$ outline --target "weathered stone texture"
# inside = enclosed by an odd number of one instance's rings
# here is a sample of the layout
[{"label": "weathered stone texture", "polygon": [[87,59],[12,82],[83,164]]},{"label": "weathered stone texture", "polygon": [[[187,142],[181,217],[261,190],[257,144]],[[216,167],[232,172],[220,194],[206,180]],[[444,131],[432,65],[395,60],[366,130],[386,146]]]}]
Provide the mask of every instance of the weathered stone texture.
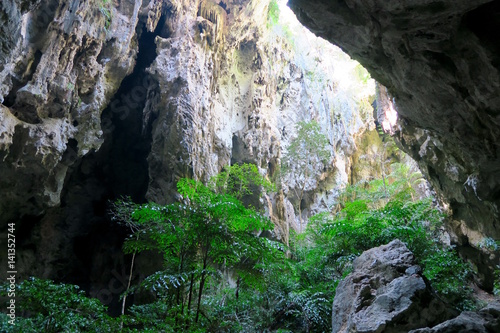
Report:
[{"label": "weathered stone texture", "polygon": [[[120,249],[120,229],[107,215],[108,201],[129,194],[136,201],[152,200],[161,203],[175,201],[177,179],[187,176],[206,180],[230,163],[248,162],[257,164],[264,175],[274,176],[283,153],[295,133],[295,124],[301,120],[317,120],[330,141],[333,157],[326,169],[309,178],[303,216],[327,209],[332,204],[341,186],[347,183],[351,165],[349,157],[355,150],[357,140],[368,129],[374,129],[367,82],[344,85],[336,79],[355,69],[356,64],[338,49],[306,32],[296,21],[286,34],[282,28],[267,25],[267,2],[245,0],[225,1],[223,6],[214,1],[182,0],[160,1],[68,1],[49,0],[19,11],[18,3],[19,34],[2,55],[6,65],[0,70],[0,226],[14,220],[23,231],[19,238],[19,277],[34,275],[91,285],[90,291],[95,296],[107,287],[109,272],[101,276],[103,266],[120,272],[126,263]],[[294,175],[290,175],[278,196],[269,195],[253,205],[267,209],[277,226],[274,237],[287,241],[290,228],[299,229],[290,193],[295,185]],[[345,66],[336,67],[337,56]]]},{"label": "weathered stone texture", "polygon": [[[137,50],[136,28],[139,18],[142,1],[121,1],[114,6],[112,2],[92,1],[60,1],[53,0],[41,2],[2,2],[2,14],[7,15],[9,24],[2,25],[2,37],[11,38],[11,42],[2,40],[0,76],[0,112],[1,126],[0,147],[1,165],[0,210],[2,222],[20,215],[39,214],[47,208],[59,205],[67,169],[79,157],[99,148],[103,141],[101,121],[101,113],[125,76],[131,73],[134,67]],[[11,22],[16,29],[11,29]]]},{"label": "weathered stone texture", "polygon": [[[148,71],[159,84],[161,93],[149,107],[147,114],[157,114],[152,128],[153,138],[151,152],[148,158],[151,181],[146,198],[159,202],[166,202],[173,199],[176,181],[181,177],[191,176],[204,181],[230,163],[250,162],[258,165],[262,173],[272,177],[287,146],[295,134],[295,124],[299,121],[317,120],[330,141],[333,157],[325,173],[322,169],[308,181],[304,215],[326,209],[332,204],[339,187],[348,182],[349,156],[355,150],[355,138],[374,126],[371,106],[360,92],[363,88],[344,88],[324,73],[335,70],[334,62],[341,52],[310,35],[299,26],[293,26],[295,41],[288,39],[268,25],[267,16],[267,3],[257,1],[228,2],[225,9],[213,3],[201,2],[199,6],[187,6],[188,1],[172,1],[173,7],[185,10],[172,12],[167,19],[172,29],[170,36],[157,37],[156,44],[158,56]],[[292,175],[284,181],[284,194],[279,207],[291,207],[286,202],[292,199],[291,190],[296,184],[296,175]],[[304,42],[314,45],[307,55],[299,45]],[[291,227],[298,229],[295,214],[280,214],[292,218]]]},{"label": "weathered stone texture", "polygon": [[366,251],[353,262],[353,271],[337,287],[333,304],[332,321],[332,333],[352,333],[356,332],[371,333],[405,333],[412,329],[433,325],[449,318],[451,314],[442,302],[435,297],[429,286],[421,275],[421,268],[415,264],[413,255],[401,241],[395,240],[388,244]]},{"label": "weathered stone texture", "polygon": [[500,332],[500,302],[488,304],[489,305],[477,312],[469,312],[471,311],[464,312],[457,317],[430,328],[424,328],[410,331],[409,333],[485,333]]}]

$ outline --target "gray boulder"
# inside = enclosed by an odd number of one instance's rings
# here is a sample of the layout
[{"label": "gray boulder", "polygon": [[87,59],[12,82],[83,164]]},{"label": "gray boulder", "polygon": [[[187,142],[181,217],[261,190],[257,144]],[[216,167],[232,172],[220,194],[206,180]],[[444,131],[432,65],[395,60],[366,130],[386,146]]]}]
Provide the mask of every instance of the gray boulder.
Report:
[{"label": "gray boulder", "polygon": [[343,281],[338,285],[333,304],[332,321],[332,333],[346,332],[381,333],[407,332],[413,329],[425,327],[431,327],[449,318],[453,315],[440,300],[434,296],[428,284],[421,275],[421,268],[415,264],[414,257],[410,250],[399,240],[394,240],[389,244],[368,250],[355,260],[353,264],[353,272]]},{"label": "gray boulder", "polygon": [[408,333],[487,333],[500,332],[500,303],[496,302],[488,305],[488,306],[477,312],[464,312],[455,318],[442,323],[432,328],[426,328],[414,330]]}]

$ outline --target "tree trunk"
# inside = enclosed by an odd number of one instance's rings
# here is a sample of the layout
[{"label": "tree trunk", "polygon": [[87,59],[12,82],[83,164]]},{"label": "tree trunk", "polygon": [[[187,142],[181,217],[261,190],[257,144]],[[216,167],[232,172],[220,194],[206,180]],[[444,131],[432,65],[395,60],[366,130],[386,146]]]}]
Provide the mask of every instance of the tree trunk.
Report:
[{"label": "tree trunk", "polygon": [[[133,274],[133,270],[136,253],[137,252],[134,252],[132,257],[130,270],[128,282],[126,290],[126,292],[123,298],[122,305],[121,315],[124,316],[126,303],[127,296],[127,292],[129,291]],[[124,329],[123,328],[123,318],[120,324],[120,330]]]},{"label": "tree trunk", "polygon": [[238,277],[236,285],[236,291],[235,296],[238,301],[239,298],[239,293],[240,281],[241,283],[240,277]]},{"label": "tree trunk", "polygon": [[186,322],[186,332],[189,328],[189,321],[191,306],[193,289],[194,279],[194,273],[191,273],[190,282],[189,293],[188,297],[187,312],[187,316],[188,320]]},{"label": "tree trunk", "polygon": [[198,298],[197,311],[196,310],[195,322],[198,323],[200,311],[202,294],[206,277],[207,258],[208,256],[208,250],[207,248],[207,252],[204,257],[203,264],[203,268],[201,276],[200,283]]},{"label": "tree trunk", "polygon": [[191,275],[189,291],[188,301],[187,310],[189,312],[191,308],[192,296],[193,289],[194,277],[194,273],[191,274]]}]

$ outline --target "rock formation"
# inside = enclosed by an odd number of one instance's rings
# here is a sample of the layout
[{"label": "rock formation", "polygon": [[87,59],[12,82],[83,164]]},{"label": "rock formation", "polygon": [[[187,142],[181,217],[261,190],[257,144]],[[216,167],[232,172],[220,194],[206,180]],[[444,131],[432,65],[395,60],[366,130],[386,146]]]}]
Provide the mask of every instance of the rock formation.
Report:
[{"label": "rock formation", "polygon": [[[239,10],[235,4],[228,3],[229,16],[219,11],[222,7],[202,2],[199,10],[177,12],[168,18],[174,28],[171,37],[156,39],[158,56],[148,71],[159,86],[159,94],[147,107],[146,113],[156,117],[152,127],[153,141],[148,161],[151,181],[146,198],[159,202],[171,200],[177,178],[184,176],[191,176],[205,181],[225,165],[236,162],[251,162],[259,166],[269,177],[273,177],[281,156],[289,141],[295,134],[295,123],[300,120],[310,121],[314,119],[320,122],[335,151],[335,158],[327,173],[315,176],[321,185],[312,180],[306,205],[308,212],[326,209],[336,195],[335,184],[347,183],[349,156],[354,150],[356,137],[369,127],[373,128],[371,108],[356,91],[341,87],[323,73],[334,69],[331,57],[339,57],[338,53],[322,42],[305,36],[300,31],[294,36],[283,36],[278,27],[270,27],[267,18],[267,2],[243,2],[246,10]],[[308,56],[296,46],[308,38],[314,47]],[[292,174],[284,183],[294,187],[295,181]],[[219,36],[221,29],[227,32],[223,37]],[[315,189],[323,186],[323,195]],[[327,57],[321,58],[321,50]],[[290,190],[285,186],[285,194]],[[284,200],[294,200],[289,196]]]},{"label": "rock formation", "polygon": [[439,324],[432,328],[424,328],[410,331],[409,333],[487,333],[500,331],[500,305],[498,302],[489,304],[489,305],[477,312],[464,312],[457,317]]},{"label": "rock formation", "polygon": [[[369,82],[360,80],[354,85],[340,81],[346,75],[355,76],[359,66],[336,48],[310,34],[295,21],[282,28],[268,21],[268,3],[254,0],[212,1],[184,0],[53,1],[4,1],[0,8],[13,22],[2,26],[0,58],[0,183],[0,224],[4,229],[7,222],[17,222],[19,250],[18,263],[19,279],[32,275],[80,284],[107,304],[118,300],[129,260],[119,250],[126,231],[111,223],[107,214],[107,201],[127,194],[138,202],[149,200],[164,203],[174,201],[176,180],[186,176],[206,180],[230,163],[252,162],[258,165],[262,173],[271,178],[275,175],[281,157],[295,132],[296,121],[317,120],[330,141],[333,158],[326,169],[310,178],[302,212],[307,215],[326,209],[332,204],[341,186],[346,184],[357,160],[351,157],[365,133],[374,129],[371,103],[374,91]],[[266,209],[277,226],[275,236],[286,240],[290,228],[299,228],[292,204],[297,199],[290,195],[295,175],[290,175],[279,194],[255,203]]]},{"label": "rock formation", "polygon": [[407,332],[412,329],[430,326],[449,318],[451,314],[443,303],[435,297],[426,281],[421,275],[421,268],[415,264],[413,255],[401,241],[395,240],[389,244],[368,250],[359,256],[353,263],[353,272],[340,282],[337,288],[333,304],[332,321],[332,332],[337,333],[357,332],[370,333],[386,333]]},{"label": "rock formation", "polygon": [[116,8],[103,2],[70,2],[47,1],[28,8],[25,2],[13,2],[10,12],[17,8],[25,11],[33,9],[22,16],[12,14],[7,21],[15,23],[15,30],[6,32],[12,42],[6,42],[0,60],[0,102],[1,135],[0,140],[2,163],[0,167],[2,178],[0,208],[3,221],[15,218],[18,210],[24,214],[39,214],[44,208],[60,205],[60,198],[68,168],[78,158],[100,147],[102,141],[101,112],[117,89],[124,77],[132,72],[137,51],[137,39],[135,28],[139,19],[140,4],[125,2]]},{"label": "rock formation", "polygon": [[[19,278],[35,275],[82,285],[106,304],[118,301],[129,262],[120,249],[126,231],[109,222],[106,202],[126,194],[138,201],[152,200],[161,203],[175,201],[177,179],[187,176],[205,181],[229,163],[251,162],[258,165],[262,174],[273,177],[299,120],[317,120],[330,141],[333,158],[326,168],[309,180],[302,211],[305,216],[331,207],[341,186],[370,176],[365,170],[378,168],[381,144],[374,128],[370,93],[365,82],[355,86],[343,84],[341,76],[359,70],[338,49],[310,35],[295,23],[277,27],[268,18],[268,2],[253,0],[109,0],[74,1],[5,0],[0,6],[0,233],[4,233],[7,222],[16,222]],[[500,26],[498,2],[482,0],[396,2],[349,0],[290,0],[291,7],[311,30],[340,46],[365,66],[395,99],[381,90],[380,109],[398,111],[399,123],[394,125],[380,114],[378,121],[415,158],[436,189],[448,200],[456,221],[449,223],[464,254],[478,266],[484,287],[492,288],[492,269],[498,260],[498,248],[483,247],[484,239],[499,240],[498,207],[500,198],[498,108],[500,100],[499,49],[495,33]],[[371,280],[362,276],[351,293],[360,303],[355,306],[336,302],[336,312],[353,313],[352,319],[342,315],[341,325],[390,330],[396,323],[407,329],[434,325],[433,305],[426,285],[399,244],[391,244],[405,259],[393,267],[381,266],[392,278]],[[283,183],[282,192],[256,203],[267,210],[277,227],[275,236],[286,240],[290,228],[299,228],[292,203],[298,204],[292,194],[296,175],[290,175]],[[417,315],[404,324],[400,316],[416,309],[409,295],[422,299],[424,318]],[[388,312],[370,324],[358,314],[372,315],[380,310]],[[141,273],[151,271],[154,264],[137,258]],[[486,311],[473,316],[493,316],[494,309]],[[4,247],[6,237],[1,237],[0,246]],[[343,60],[342,69],[333,64]]]},{"label": "rock formation", "polygon": [[366,67],[374,78],[386,87],[395,100],[400,121],[394,136],[411,156],[416,160],[436,190],[446,198],[457,222],[449,225],[457,236],[455,241],[465,248],[461,252],[476,263],[483,276],[482,283],[487,289],[492,287],[492,270],[498,259],[498,252],[483,254],[478,252],[481,241],[488,237],[500,240],[500,229],[498,212],[500,201],[500,145],[499,116],[500,94],[500,46],[496,34],[500,27],[500,2],[490,0],[399,1],[325,0],[290,0],[289,5],[297,15],[298,19],[313,32],[339,46]]}]

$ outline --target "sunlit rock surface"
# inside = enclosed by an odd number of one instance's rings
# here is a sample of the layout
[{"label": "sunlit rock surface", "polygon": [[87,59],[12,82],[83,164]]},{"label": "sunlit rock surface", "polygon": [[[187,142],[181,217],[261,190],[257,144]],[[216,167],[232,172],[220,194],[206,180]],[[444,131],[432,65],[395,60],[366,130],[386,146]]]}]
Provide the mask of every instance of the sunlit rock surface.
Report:
[{"label": "sunlit rock surface", "polygon": [[[205,1],[198,7],[190,5],[189,1],[172,1],[172,7],[167,15],[170,35],[158,36],[155,41],[158,56],[147,71],[159,85],[146,106],[145,115],[155,119],[152,125],[152,147],[148,158],[150,181],[146,197],[160,203],[169,202],[174,198],[176,181],[181,177],[189,176],[205,181],[230,163],[254,162],[266,176],[272,179],[291,139],[295,137],[295,126],[298,121],[318,121],[330,142],[333,157],[326,170],[322,170],[308,181],[304,216],[331,207],[340,187],[347,183],[351,156],[356,148],[356,138],[374,127],[372,108],[369,101],[374,95],[373,82],[356,77],[362,69],[336,48],[315,37],[290,18],[281,25],[269,24],[267,2],[255,1],[228,2],[225,7]],[[296,176],[292,174],[284,182],[284,197],[270,198],[270,213],[287,208],[288,212],[280,215],[294,218],[280,222],[283,228],[301,228],[286,201],[295,200],[290,191],[296,184]],[[345,76],[352,78],[346,83]]]},{"label": "sunlit rock surface", "polygon": [[497,36],[500,26],[500,2],[488,0],[403,1],[325,0],[290,0],[289,5],[297,15],[298,19],[312,31],[339,46],[366,67],[375,79],[385,86],[395,99],[399,120],[399,127],[393,135],[418,163],[437,191],[447,199],[457,222],[449,225],[457,235],[455,242],[466,248],[461,252],[475,262],[483,275],[482,283],[488,288],[492,287],[492,269],[498,261],[498,253],[480,254],[477,250],[486,237],[500,239],[499,209],[500,199],[500,69],[500,43]]}]

